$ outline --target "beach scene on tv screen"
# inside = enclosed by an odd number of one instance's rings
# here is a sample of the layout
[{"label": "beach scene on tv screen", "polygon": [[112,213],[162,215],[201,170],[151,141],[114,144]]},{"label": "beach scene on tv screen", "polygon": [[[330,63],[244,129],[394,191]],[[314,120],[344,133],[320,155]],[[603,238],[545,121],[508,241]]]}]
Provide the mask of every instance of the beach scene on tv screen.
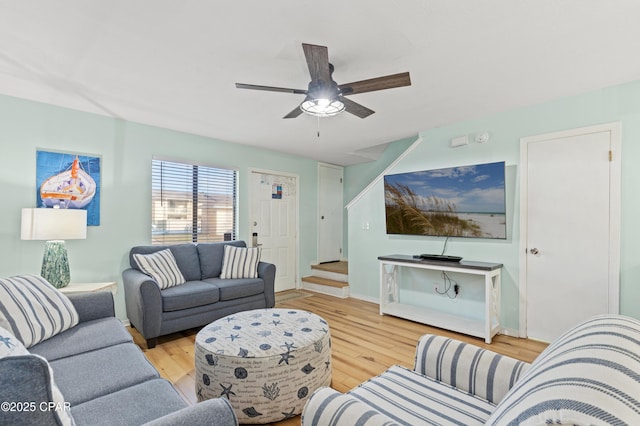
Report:
[{"label": "beach scene on tv screen", "polygon": [[505,162],[490,163],[421,171],[384,176],[386,224],[388,234],[399,234],[506,239],[505,182]]}]

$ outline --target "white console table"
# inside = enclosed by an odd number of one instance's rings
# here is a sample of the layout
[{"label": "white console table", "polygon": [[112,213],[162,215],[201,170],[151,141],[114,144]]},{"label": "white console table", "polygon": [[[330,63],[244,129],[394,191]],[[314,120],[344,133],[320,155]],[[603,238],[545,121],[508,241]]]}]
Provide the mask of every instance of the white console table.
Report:
[{"label": "white console table", "polygon": [[[379,257],[380,265],[380,315],[387,314],[473,336],[484,338],[486,343],[491,343],[492,337],[499,332],[501,269],[503,264],[468,261],[453,262],[432,260],[425,260],[407,255],[389,255]],[[461,313],[459,315],[403,303],[399,299],[399,286],[397,280],[398,267],[418,268],[423,269],[479,275],[484,276],[485,294],[484,319],[480,320],[468,317]]]}]

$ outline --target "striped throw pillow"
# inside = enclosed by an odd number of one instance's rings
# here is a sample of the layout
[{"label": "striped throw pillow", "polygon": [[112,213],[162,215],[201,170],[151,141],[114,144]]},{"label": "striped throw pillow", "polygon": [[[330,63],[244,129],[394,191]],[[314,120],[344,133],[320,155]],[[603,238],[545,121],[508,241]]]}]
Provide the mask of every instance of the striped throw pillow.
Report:
[{"label": "striped throw pillow", "polygon": [[222,270],[220,275],[220,279],[250,278],[258,278],[257,268],[261,254],[261,248],[257,247],[253,247],[249,248],[226,245],[225,248]]},{"label": "striped throw pillow", "polygon": [[9,330],[28,348],[53,336],[77,325],[79,317],[71,301],[42,277],[35,275],[21,275],[0,280],[0,326]]},{"label": "striped throw pillow", "polygon": [[133,256],[140,270],[147,275],[154,279],[161,290],[185,283],[186,281],[178,266],[176,261],[170,249],[165,249],[154,253],[145,255],[139,254],[134,254]]},{"label": "striped throw pillow", "polygon": [[556,340],[541,353],[525,374],[498,405],[488,421],[489,425],[640,425],[640,405],[638,397],[640,389],[640,321],[629,317],[613,315],[597,316],[572,329]]}]

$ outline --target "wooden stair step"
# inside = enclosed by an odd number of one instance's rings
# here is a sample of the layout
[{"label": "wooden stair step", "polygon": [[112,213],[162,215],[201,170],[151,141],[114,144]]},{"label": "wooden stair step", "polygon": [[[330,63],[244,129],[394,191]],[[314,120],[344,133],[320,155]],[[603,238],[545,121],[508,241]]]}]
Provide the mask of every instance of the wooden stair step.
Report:
[{"label": "wooden stair step", "polygon": [[348,282],[344,282],[315,276],[307,276],[302,278],[302,281],[322,285],[333,287],[342,288],[349,286]]},{"label": "wooden stair step", "polygon": [[311,265],[311,269],[337,273],[348,275],[348,262],[344,261],[339,262],[333,262]]}]

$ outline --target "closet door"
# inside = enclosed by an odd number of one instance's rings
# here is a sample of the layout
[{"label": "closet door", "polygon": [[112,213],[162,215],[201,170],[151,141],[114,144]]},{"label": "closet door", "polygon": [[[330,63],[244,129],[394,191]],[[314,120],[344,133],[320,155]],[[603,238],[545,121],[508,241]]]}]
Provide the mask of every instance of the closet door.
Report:
[{"label": "closet door", "polygon": [[551,341],[576,324],[594,315],[618,312],[619,232],[619,198],[619,190],[619,149],[614,149],[613,135],[619,128],[596,127],[522,139],[522,205],[521,237],[525,244],[521,278],[524,282],[526,321],[526,336],[543,341]]}]

